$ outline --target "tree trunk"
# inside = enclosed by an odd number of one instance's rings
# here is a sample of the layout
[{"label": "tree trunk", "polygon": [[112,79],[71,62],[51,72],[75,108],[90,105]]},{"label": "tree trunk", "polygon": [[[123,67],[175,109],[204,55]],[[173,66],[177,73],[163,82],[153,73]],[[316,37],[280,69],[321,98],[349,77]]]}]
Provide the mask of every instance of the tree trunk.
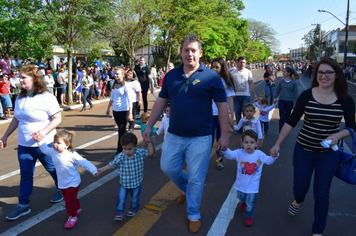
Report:
[{"label": "tree trunk", "polygon": [[167,54],[167,60],[165,73],[166,72],[167,74],[168,70],[168,63],[169,65],[171,55],[172,41],[173,40],[169,39],[167,51],[168,51]]},{"label": "tree trunk", "polygon": [[72,81],[72,51],[70,46],[68,52],[67,50],[68,72],[68,101],[68,105],[72,105],[73,104]]}]

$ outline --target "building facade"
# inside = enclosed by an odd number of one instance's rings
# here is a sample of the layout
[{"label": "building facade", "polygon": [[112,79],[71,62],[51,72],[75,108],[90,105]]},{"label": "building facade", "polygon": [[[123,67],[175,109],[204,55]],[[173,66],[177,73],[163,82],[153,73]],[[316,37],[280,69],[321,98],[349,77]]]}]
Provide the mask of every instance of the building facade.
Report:
[{"label": "building facade", "polygon": [[301,48],[292,49],[291,48],[289,52],[290,58],[289,56],[290,61],[303,62],[304,62],[305,58],[305,56],[306,48],[304,47],[299,47]]},{"label": "building facade", "polygon": [[[322,57],[331,57],[335,59],[340,63],[343,63],[344,58],[345,42],[345,28],[340,30],[340,28],[338,28],[338,29],[327,32],[327,33],[323,38],[321,47]],[[347,62],[356,62],[356,54],[352,53],[354,52],[354,45],[356,42],[356,25],[350,25],[349,28],[348,37],[347,58]]]}]

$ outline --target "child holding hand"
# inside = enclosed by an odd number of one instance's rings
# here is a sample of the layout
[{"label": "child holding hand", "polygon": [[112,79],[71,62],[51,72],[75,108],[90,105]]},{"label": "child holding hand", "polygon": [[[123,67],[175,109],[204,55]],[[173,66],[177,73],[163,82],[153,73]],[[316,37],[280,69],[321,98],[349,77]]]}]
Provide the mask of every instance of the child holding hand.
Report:
[{"label": "child holding hand", "polygon": [[240,130],[242,127],[243,132],[251,129],[257,133],[258,135],[258,139],[257,148],[260,149],[262,144],[262,137],[261,124],[259,120],[255,116],[254,118],[255,110],[255,106],[251,103],[249,103],[245,105],[244,110],[245,117],[241,118],[239,122],[236,126],[231,126],[231,128],[232,128],[236,131]]},{"label": "child holding hand", "polygon": [[268,156],[260,150],[255,150],[257,143],[257,134],[252,130],[247,130],[243,132],[241,142],[243,149],[237,149],[232,152],[229,148],[225,151],[221,151],[227,159],[233,160],[237,160],[237,170],[236,179],[234,187],[237,191],[237,196],[242,204],[241,205],[241,211],[245,212],[245,226],[252,226],[253,224],[254,209],[255,203],[256,198],[259,191],[259,187],[262,170],[264,164],[270,165],[274,163],[277,158],[275,157]]},{"label": "child holding hand", "polygon": [[[39,143],[39,147],[42,152],[47,155],[52,157],[53,163],[55,167],[57,175],[58,181],[58,187],[61,191],[63,195],[68,215],[68,219],[64,226],[66,228],[73,228],[77,224],[78,220],[78,216],[81,212],[80,202],[77,197],[81,181],[80,175],[77,169],[78,165],[86,169],[94,175],[97,173],[97,169],[94,165],[74,151],[73,145],[72,143],[74,134],[65,130],[61,130],[56,133],[54,137],[53,148],[48,147],[46,143]],[[31,136],[36,140],[36,135],[34,134]]]},{"label": "child holding hand", "polygon": [[265,134],[267,134],[269,126],[269,113],[275,106],[277,102],[277,100],[274,100],[272,105],[271,106],[267,106],[270,105],[267,103],[269,103],[267,99],[261,99],[260,104],[257,102],[255,102],[255,104],[259,109],[259,120],[261,124],[261,128],[263,129]]},{"label": "child holding hand", "polygon": [[[143,139],[142,144],[142,148],[147,148],[149,152],[149,156],[151,157],[155,157],[155,140],[154,133],[156,132],[156,128],[154,125],[152,128],[152,131],[150,135],[150,141],[145,141],[147,140]],[[148,112],[143,112],[141,116],[141,120],[136,120],[136,124],[140,125],[141,127],[141,134],[143,138],[143,134],[147,126],[148,121],[150,117],[150,113]]]},{"label": "child holding hand", "polygon": [[120,141],[123,151],[115,156],[114,160],[110,162],[106,166],[99,168],[97,174],[94,176],[98,176],[102,173],[110,169],[119,168],[120,182],[119,190],[117,198],[116,208],[116,212],[114,220],[122,220],[123,215],[125,211],[125,208],[128,192],[131,196],[131,200],[130,209],[126,216],[132,217],[136,215],[140,210],[140,206],[141,184],[143,177],[144,164],[143,160],[148,154],[147,149],[137,148],[137,137],[132,133],[125,133],[122,137]]}]

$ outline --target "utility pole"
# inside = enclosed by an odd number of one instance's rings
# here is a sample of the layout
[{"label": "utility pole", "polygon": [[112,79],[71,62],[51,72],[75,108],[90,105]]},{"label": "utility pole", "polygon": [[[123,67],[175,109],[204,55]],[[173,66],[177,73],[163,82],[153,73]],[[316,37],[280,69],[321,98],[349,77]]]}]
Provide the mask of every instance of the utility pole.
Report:
[{"label": "utility pole", "polygon": [[348,40],[349,22],[349,8],[350,0],[348,0],[347,3],[347,10],[346,19],[346,23],[343,22],[337,17],[332,13],[328,11],[319,9],[318,12],[325,12],[330,14],[335,18],[341,22],[345,27],[345,40],[344,53],[343,70],[345,71],[347,63],[347,58]]},{"label": "utility pole", "polygon": [[321,57],[321,24],[310,24],[312,25],[316,25],[319,30],[319,36],[318,51],[318,57],[317,61],[319,61]]},{"label": "utility pole", "polygon": [[347,9],[346,21],[345,28],[345,44],[344,59],[343,68],[344,72],[346,70],[347,60],[348,41],[349,24],[349,8],[350,0],[348,0]]},{"label": "utility pole", "polygon": [[143,26],[142,11],[142,7],[143,3],[142,5],[142,0],[140,0],[140,14],[141,30],[141,37],[142,53],[142,57],[144,57],[144,51],[143,38],[143,34],[144,34],[143,30]]}]

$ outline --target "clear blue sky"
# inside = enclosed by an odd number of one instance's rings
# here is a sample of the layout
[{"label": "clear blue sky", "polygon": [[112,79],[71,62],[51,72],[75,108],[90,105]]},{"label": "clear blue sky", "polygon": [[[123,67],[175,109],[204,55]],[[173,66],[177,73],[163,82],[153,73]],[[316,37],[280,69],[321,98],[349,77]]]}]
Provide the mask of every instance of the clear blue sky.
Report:
[{"label": "clear blue sky", "polygon": [[[293,0],[275,0],[271,1],[261,0],[242,0],[246,8],[241,13],[241,18],[248,19],[250,18],[267,23],[278,33],[274,36],[280,41],[280,53],[285,53],[289,52],[289,48],[296,48],[301,47],[304,42],[301,39],[307,32],[316,27],[310,24],[321,24],[321,29],[326,31],[333,30],[338,28],[343,29],[344,25],[328,13],[319,13],[318,9],[329,11],[339,18],[342,22],[346,23],[347,0]],[[356,25],[356,5],[350,0],[350,8],[349,25]]]}]

